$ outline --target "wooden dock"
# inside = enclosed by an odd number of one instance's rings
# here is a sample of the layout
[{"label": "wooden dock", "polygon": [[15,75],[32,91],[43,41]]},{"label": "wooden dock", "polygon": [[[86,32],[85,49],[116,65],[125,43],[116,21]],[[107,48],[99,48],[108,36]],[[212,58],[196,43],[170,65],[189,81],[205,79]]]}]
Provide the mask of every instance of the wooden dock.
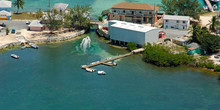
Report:
[{"label": "wooden dock", "polygon": [[91,70],[96,71],[96,69],[94,69],[90,68],[96,66],[103,64],[101,65],[112,66],[116,66],[113,64],[107,62],[109,62],[119,59],[130,56],[131,55],[135,53],[138,53],[144,51],[144,49],[142,48],[134,50],[132,52],[122,55],[112,58],[108,59],[98,62],[91,63],[90,65],[87,65],[80,68],[84,69],[88,68],[86,69],[91,69]]},{"label": "wooden dock", "polygon": [[208,7],[211,12],[214,12],[214,10],[209,0],[205,0],[206,3]]}]

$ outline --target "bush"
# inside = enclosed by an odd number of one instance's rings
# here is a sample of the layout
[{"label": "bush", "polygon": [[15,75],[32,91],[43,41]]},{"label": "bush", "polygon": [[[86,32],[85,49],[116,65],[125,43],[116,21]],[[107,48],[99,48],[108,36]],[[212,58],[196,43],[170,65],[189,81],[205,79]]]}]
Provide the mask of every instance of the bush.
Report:
[{"label": "bush", "polygon": [[10,31],[9,28],[6,28],[6,35],[8,35]]},{"label": "bush", "polygon": [[148,43],[145,47],[144,55],[142,56],[144,56],[144,60],[148,63],[150,63],[154,64],[158,66],[163,66],[167,67],[172,66],[177,66],[183,64],[188,64],[192,62],[193,60],[192,56],[190,56],[185,53],[183,53],[175,54],[170,51],[170,49],[164,46],[158,45],[152,45]]},{"label": "bush", "polygon": [[[216,65],[214,68],[215,73],[216,72],[220,72],[220,65]],[[220,77],[220,74],[219,75]]]},{"label": "bush", "polygon": [[137,49],[137,44],[135,42],[131,42],[127,44],[128,50],[132,51],[133,50]]},{"label": "bush", "polygon": [[214,69],[214,67],[215,67],[213,63],[209,62],[205,64],[205,67],[208,69]]},{"label": "bush", "polygon": [[98,20],[102,22],[103,21],[103,17],[101,15],[100,17],[99,15]]}]

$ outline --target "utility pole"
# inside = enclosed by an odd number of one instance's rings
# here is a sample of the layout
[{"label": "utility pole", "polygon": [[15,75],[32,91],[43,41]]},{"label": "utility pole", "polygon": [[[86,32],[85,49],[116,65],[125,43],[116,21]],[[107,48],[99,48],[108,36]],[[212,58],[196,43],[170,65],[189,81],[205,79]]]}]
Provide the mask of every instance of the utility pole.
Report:
[{"label": "utility pole", "polygon": [[49,4],[48,5],[50,11],[50,0],[48,0]]},{"label": "utility pole", "polygon": [[153,19],[155,22],[155,2],[154,5],[154,9],[152,15],[151,22],[151,26],[153,26]]}]

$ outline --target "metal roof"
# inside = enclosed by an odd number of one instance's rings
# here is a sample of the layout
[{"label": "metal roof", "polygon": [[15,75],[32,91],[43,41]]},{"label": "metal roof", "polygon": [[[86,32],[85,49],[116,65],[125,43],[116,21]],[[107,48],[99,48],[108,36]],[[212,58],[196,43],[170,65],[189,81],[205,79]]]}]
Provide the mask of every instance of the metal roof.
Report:
[{"label": "metal roof", "polygon": [[162,18],[165,20],[182,20],[186,21],[190,20],[190,17],[188,16],[182,16],[170,15],[166,15]]},{"label": "metal roof", "polygon": [[155,10],[155,11],[159,9],[159,7],[152,5],[144,3],[136,3],[126,2],[122,2],[117,4],[116,4],[112,6],[112,8],[121,9],[127,9],[142,10]]},{"label": "metal roof", "polygon": [[12,16],[11,12],[10,12],[3,10],[4,11],[0,11],[0,15]]},{"label": "metal roof", "polygon": [[113,20],[109,22],[115,22],[115,24],[113,24],[110,26],[119,28],[123,29],[135,31],[140,32],[148,32],[152,30],[158,30],[158,28],[149,26],[146,26],[144,25],[131,23],[122,21]]},{"label": "metal roof", "polygon": [[35,20],[34,20],[27,26],[32,27],[43,27],[43,25],[39,22],[41,21]]},{"label": "metal roof", "polygon": [[60,3],[56,3],[53,7],[53,9],[57,9],[55,10],[59,11],[62,10],[60,11],[65,11],[69,5],[70,4]]},{"label": "metal roof", "polygon": [[5,0],[1,0],[0,3],[0,8],[11,8],[12,6],[12,2],[10,1]]}]

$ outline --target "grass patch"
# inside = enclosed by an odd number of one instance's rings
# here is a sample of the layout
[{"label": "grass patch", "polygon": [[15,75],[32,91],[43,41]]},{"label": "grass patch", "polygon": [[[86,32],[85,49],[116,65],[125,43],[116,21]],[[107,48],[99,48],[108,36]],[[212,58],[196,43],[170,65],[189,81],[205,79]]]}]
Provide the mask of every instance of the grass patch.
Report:
[{"label": "grass patch", "polygon": [[36,14],[24,12],[22,13],[17,13],[19,14],[14,13],[12,16],[12,20],[18,19],[21,20],[32,20],[37,19],[36,16]]}]

